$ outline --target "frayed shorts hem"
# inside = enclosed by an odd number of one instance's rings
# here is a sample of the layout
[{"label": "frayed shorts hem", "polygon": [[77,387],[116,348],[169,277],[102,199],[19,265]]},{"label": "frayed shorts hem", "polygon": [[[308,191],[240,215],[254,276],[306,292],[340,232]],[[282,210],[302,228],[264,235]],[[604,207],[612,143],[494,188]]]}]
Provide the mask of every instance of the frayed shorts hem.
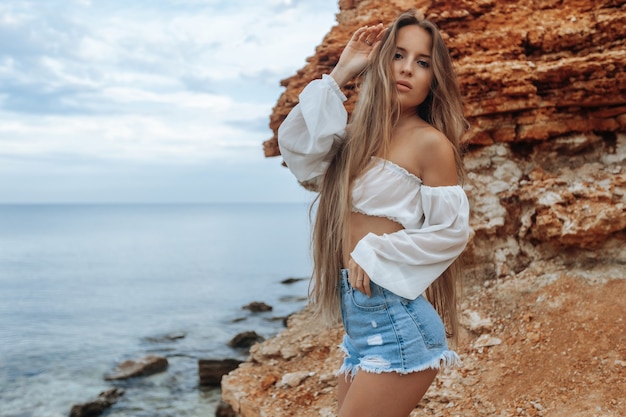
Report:
[{"label": "frayed shorts hem", "polygon": [[[385,373],[397,373],[403,375],[422,371],[430,369],[434,369],[438,370],[444,368],[458,367],[461,366],[461,360],[457,353],[451,350],[445,350],[428,362],[411,368],[404,369],[384,367],[384,368],[367,365],[360,363],[356,365],[348,364],[344,362],[341,367],[336,373],[337,376],[345,375],[346,379],[353,380],[359,370],[370,373],[380,374]],[[342,344],[338,346],[344,353],[347,357],[349,355],[347,350]]]}]

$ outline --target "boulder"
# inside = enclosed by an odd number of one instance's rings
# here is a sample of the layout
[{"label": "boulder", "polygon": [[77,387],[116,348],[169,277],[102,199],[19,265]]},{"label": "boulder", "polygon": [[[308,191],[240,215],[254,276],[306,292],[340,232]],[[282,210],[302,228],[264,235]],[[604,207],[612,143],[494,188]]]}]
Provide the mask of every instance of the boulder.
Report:
[{"label": "boulder", "polygon": [[156,343],[165,343],[174,342],[178,340],[186,338],[186,333],[182,332],[177,332],[175,333],[170,333],[156,336],[152,336],[144,338],[145,342]]},{"label": "boulder", "polygon": [[281,281],[281,284],[288,285],[290,285],[300,281],[306,280],[306,278],[301,278],[289,277],[291,278],[287,278]]},{"label": "boulder", "polygon": [[229,341],[228,346],[236,348],[248,348],[255,344],[264,340],[264,338],[253,331],[248,331],[237,334],[234,338]]},{"label": "boulder", "polygon": [[134,360],[127,360],[119,364],[113,372],[105,376],[105,380],[121,380],[135,377],[152,375],[166,370],[168,366],[168,360],[164,357],[150,355],[136,361]]},{"label": "boulder", "polygon": [[113,405],[117,401],[120,396],[124,394],[124,390],[120,388],[113,388],[99,394],[99,396],[93,401],[75,405],[71,408],[70,417],[93,417],[101,415],[104,411]]},{"label": "boulder", "polygon": [[199,359],[198,365],[200,385],[205,386],[219,386],[223,375],[227,374],[238,367],[242,361],[234,359]]},{"label": "boulder", "polygon": [[230,405],[222,401],[218,404],[218,405],[215,412],[215,417],[239,417],[239,416],[233,409]]},{"label": "boulder", "polygon": [[270,306],[263,302],[251,302],[251,303],[242,307],[244,309],[250,310],[252,312],[263,312],[272,311],[272,306]]}]

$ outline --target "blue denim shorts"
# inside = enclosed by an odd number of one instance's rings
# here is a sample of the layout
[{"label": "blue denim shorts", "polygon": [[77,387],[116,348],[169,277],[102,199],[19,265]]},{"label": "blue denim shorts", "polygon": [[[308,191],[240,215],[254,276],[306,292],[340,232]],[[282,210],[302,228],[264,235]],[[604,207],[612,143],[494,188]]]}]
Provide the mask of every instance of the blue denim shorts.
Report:
[{"label": "blue denim shorts", "polygon": [[388,372],[397,372],[403,374],[425,370],[457,365],[461,362],[459,356],[448,348],[443,322],[434,308],[423,295],[414,300],[403,298],[370,281],[371,298],[352,288],[348,280],[348,270],[341,269],[341,313],[345,334],[340,347],[345,355],[344,361],[338,373],[353,377],[360,370],[377,373]]}]

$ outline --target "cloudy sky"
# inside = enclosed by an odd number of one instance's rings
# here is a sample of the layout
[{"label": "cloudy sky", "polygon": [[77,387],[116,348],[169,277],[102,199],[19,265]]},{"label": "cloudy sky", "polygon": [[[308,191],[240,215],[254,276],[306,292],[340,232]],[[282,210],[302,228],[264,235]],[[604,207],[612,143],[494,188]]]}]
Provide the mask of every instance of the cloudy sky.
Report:
[{"label": "cloudy sky", "polygon": [[263,158],[262,142],[272,136],[268,126],[269,114],[283,90],[278,83],[302,67],[334,23],[338,0],[1,0],[0,5],[0,203],[101,202],[161,202],[308,201],[312,197],[299,186],[277,158]]}]

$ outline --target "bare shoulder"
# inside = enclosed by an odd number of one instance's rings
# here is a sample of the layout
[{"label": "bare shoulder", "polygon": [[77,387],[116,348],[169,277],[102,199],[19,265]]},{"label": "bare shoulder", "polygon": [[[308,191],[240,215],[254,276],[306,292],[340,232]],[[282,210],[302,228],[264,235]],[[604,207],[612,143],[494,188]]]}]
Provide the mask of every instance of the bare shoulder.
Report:
[{"label": "bare shoulder", "polygon": [[430,126],[415,132],[415,137],[413,142],[416,146],[415,151],[415,157],[417,158],[421,173],[421,177],[425,185],[434,186],[440,186],[457,185],[458,181],[455,152],[453,145],[443,133],[433,127]]},{"label": "bare shoulder", "polygon": [[415,129],[412,133],[414,143],[418,146],[420,150],[444,150],[444,148],[451,148],[450,142],[444,134],[433,126],[428,125],[419,129]]}]

